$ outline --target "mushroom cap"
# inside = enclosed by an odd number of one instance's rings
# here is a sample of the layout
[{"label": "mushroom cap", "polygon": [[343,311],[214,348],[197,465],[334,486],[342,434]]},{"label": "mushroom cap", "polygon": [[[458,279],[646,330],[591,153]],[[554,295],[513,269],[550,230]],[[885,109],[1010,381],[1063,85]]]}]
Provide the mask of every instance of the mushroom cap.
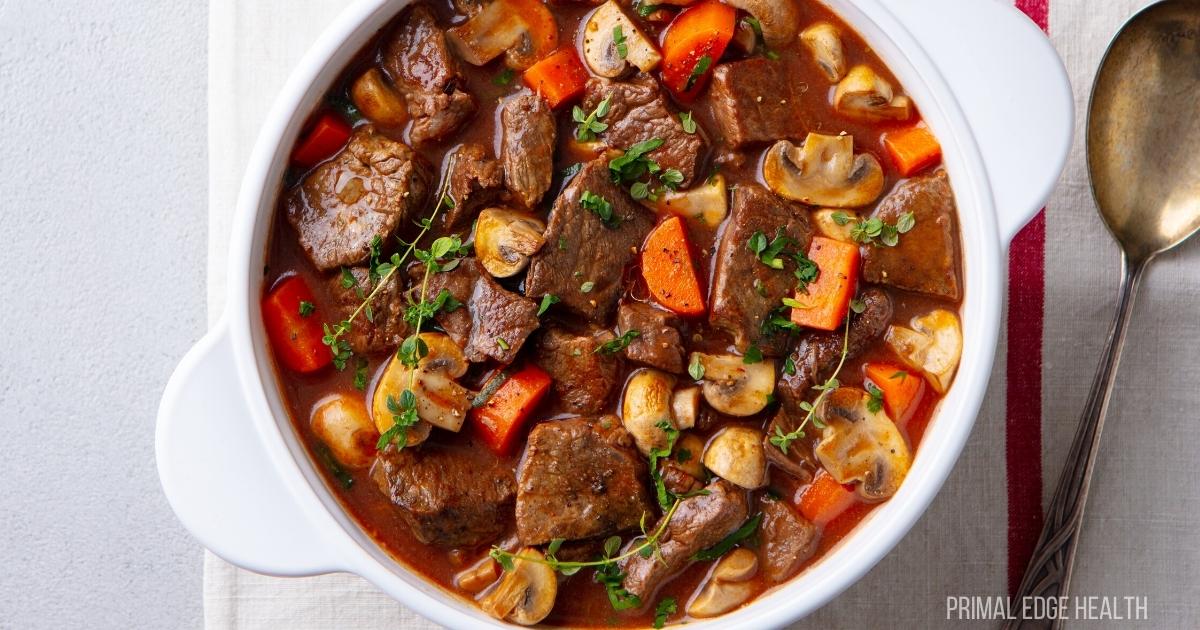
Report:
[{"label": "mushroom cap", "polygon": [[720,431],[709,443],[703,457],[703,464],[715,474],[740,487],[751,490],[765,486],[767,482],[766,457],[764,449],[764,435],[760,430],[743,426],[730,426]]},{"label": "mushroom cap", "polygon": [[415,395],[418,417],[423,421],[409,430],[408,445],[420,444],[428,435],[429,429],[425,422],[453,432],[460,431],[470,407],[469,392],[455,381],[466,373],[468,364],[460,349],[448,336],[438,333],[423,333],[418,337],[428,347],[428,352],[414,369],[406,365],[394,354],[377,384],[373,395],[372,414],[376,427],[382,434],[394,425],[393,415],[388,405],[389,398],[399,401],[404,391],[411,389]]},{"label": "mushroom cap", "polygon": [[911,102],[907,96],[895,94],[891,85],[868,66],[860,65],[855,67],[839,82],[834,95],[834,108],[839,114],[854,119],[867,122],[877,122],[887,120],[900,121],[910,119],[912,112]]},{"label": "mushroom cap", "polygon": [[960,361],[963,343],[960,323],[955,313],[942,309],[936,309],[923,316],[915,317],[910,323],[911,329],[898,326],[889,326],[885,341],[910,367],[922,371],[938,393],[944,394],[950,386]]},{"label": "mushroom cap", "polygon": [[372,66],[352,84],[350,92],[351,100],[367,119],[379,126],[400,129],[410,120],[405,98],[391,85],[378,68]]},{"label": "mushroom cap", "polygon": [[782,48],[787,46],[797,38],[801,21],[800,12],[796,0],[724,0],[727,5],[743,10],[751,14],[760,22],[765,43],[771,48]]},{"label": "mushroom cap", "polygon": [[813,56],[814,60],[824,73],[831,83],[838,83],[846,74],[846,62],[840,30],[835,26],[826,22],[821,22],[807,28],[801,34],[801,40]]},{"label": "mushroom cap", "polygon": [[672,396],[676,381],[675,377],[667,373],[651,368],[643,368],[634,372],[627,381],[622,402],[622,421],[626,431],[633,437],[638,449],[647,456],[651,450],[666,447],[668,440],[667,434],[657,425],[664,420],[674,423],[672,416]]},{"label": "mushroom cap", "polygon": [[875,157],[866,153],[854,155],[854,138],[849,135],[833,136],[811,133],[799,148],[788,140],[780,140],[767,152],[763,165],[763,177],[772,191],[785,198],[810,205],[844,208],[854,208],[871,204],[882,194],[885,181],[882,167]]},{"label": "mushroom cap", "polygon": [[527,213],[503,208],[487,208],[479,214],[476,224],[474,238],[474,248],[481,264],[494,278],[507,278],[517,275],[529,265],[530,257],[544,245],[545,222]]},{"label": "mushroom cap", "polygon": [[465,22],[447,31],[447,40],[461,58],[476,66],[483,66],[503,53],[506,58],[506,65],[516,70],[525,70],[558,48],[558,25],[552,13],[540,0],[494,0]]},{"label": "mushroom cap", "polygon": [[680,216],[690,221],[695,219],[709,228],[718,229],[727,216],[729,211],[728,190],[725,177],[718,173],[693,188],[683,191],[668,190],[657,196],[656,200],[645,199],[642,203],[659,213]]},{"label": "mushroom cap", "polygon": [[532,626],[546,618],[552,610],[557,596],[557,578],[553,569],[540,562],[544,557],[536,548],[525,548],[518,553],[511,571],[506,571],[501,577],[479,600],[481,608],[497,619],[510,621],[523,626]]},{"label": "mushroom cap", "polygon": [[[652,71],[662,60],[661,54],[653,42],[624,11],[615,0],[610,0],[595,10],[586,22],[583,33],[583,49],[585,61],[594,73],[605,78],[615,79],[625,74],[631,65],[644,72]],[[618,29],[624,38],[624,56],[620,54],[616,40]]]},{"label": "mushroom cap", "polygon": [[314,433],[328,448],[338,462],[350,468],[365,468],[371,464],[375,454],[379,433],[370,419],[365,405],[360,397],[343,394],[336,394],[319,402],[313,412],[310,423]]},{"label": "mushroom cap", "polygon": [[738,548],[723,556],[714,567],[707,582],[689,605],[687,611],[690,616],[701,618],[713,617],[726,613],[747,601],[754,593],[754,584],[751,579],[758,573],[758,555],[746,548]]},{"label": "mushroom cap", "polygon": [[865,499],[875,501],[886,499],[898,490],[911,465],[911,452],[899,430],[883,410],[871,411],[869,407],[870,395],[861,389],[845,387],[831,392],[824,398],[818,411],[825,425],[819,442],[814,449],[817,458],[835,480],[843,484],[858,482],[858,493]]},{"label": "mushroom cap", "polygon": [[717,411],[731,416],[744,417],[754,415],[766,407],[775,389],[775,370],[774,361],[769,359],[758,363],[746,364],[742,356],[730,355],[712,355],[701,353],[692,353],[688,364],[698,362],[705,368],[702,390],[706,402]]},{"label": "mushroom cap", "polygon": [[[855,212],[824,208],[812,213],[813,223],[822,236],[835,240],[848,243],[855,243],[852,234],[853,229],[860,219]],[[844,224],[840,224],[837,219],[839,213],[845,214],[847,219]]]}]

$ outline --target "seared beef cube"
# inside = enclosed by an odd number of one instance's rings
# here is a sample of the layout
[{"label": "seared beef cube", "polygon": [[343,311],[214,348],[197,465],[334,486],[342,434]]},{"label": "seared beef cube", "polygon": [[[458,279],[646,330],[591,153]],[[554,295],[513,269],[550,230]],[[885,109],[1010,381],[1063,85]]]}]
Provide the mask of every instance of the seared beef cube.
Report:
[{"label": "seared beef cube", "polygon": [[[666,489],[672,493],[679,496],[688,495],[703,488],[703,483],[682,467],[684,466],[672,458],[663,461],[661,467],[660,474]],[[699,457],[699,453],[694,456]]]},{"label": "seared beef cube", "polygon": [[[358,354],[372,354],[394,351],[409,333],[409,328],[404,318],[405,309],[404,288],[400,274],[394,274],[379,292],[371,304],[371,318],[367,317],[365,312],[355,319],[346,338],[352,350]],[[334,309],[331,321],[347,320],[363,303],[374,287],[370,280],[368,268],[358,267],[349,270],[350,276],[338,274],[331,278],[327,285],[334,300]],[[344,284],[352,277],[354,284],[348,288]]]},{"label": "seared beef cube", "polygon": [[638,527],[643,515],[652,509],[647,491],[641,481],[647,476],[642,457],[632,445],[632,440],[614,416],[594,421],[579,419],[545,422],[531,430],[518,475],[516,518],[519,537],[523,545],[541,545],[557,538],[576,540],[605,536]]},{"label": "seared beef cube", "polygon": [[748,246],[750,239],[760,232],[770,243],[779,235],[791,240],[785,251],[807,253],[811,241],[812,231],[807,211],[780,198],[761,186],[749,184],[737,186],[733,194],[732,214],[719,242],[711,301],[710,322],[713,326],[730,332],[739,351],[744,352],[753,344],[770,357],[785,352],[786,334],[764,334],[763,325],[777,308],[781,307],[783,298],[792,297],[797,288],[796,263],[791,256],[780,255],[785,267],[777,270],[762,262]]},{"label": "seared beef cube", "polygon": [[[695,553],[714,545],[741,526],[747,517],[748,509],[744,491],[723,480],[719,479],[707,486],[708,494],[694,496],[681,501],[659,541],[661,554],[646,557],[636,554],[624,561],[621,568],[626,574],[623,587],[643,601],[649,601],[662,585],[687,567]],[[655,524],[649,531],[658,531],[660,524]]]},{"label": "seared beef cube", "polygon": [[[454,269],[430,275],[426,292],[429,300],[435,299],[444,289],[462,306],[450,311],[444,310],[435,315],[435,321],[457,345],[464,348],[469,344],[472,330],[472,317],[466,305],[473,295],[476,282],[485,271],[475,258],[464,258]],[[419,287],[423,279],[425,269],[424,265],[418,264],[409,268],[409,274],[412,284]]]},{"label": "seared beef cube", "polygon": [[779,430],[786,434],[795,431],[803,421],[807,413],[799,407],[802,402],[812,399],[818,394],[813,388],[831,377],[840,362],[844,343],[848,360],[856,358],[877,343],[885,332],[893,314],[893,301],[883,289],[873,288],[864,292],[860,298],[866,306],[863,312],[852,317],[848,338],[843,330],[828,332],[808,332],[803,335],[791,357],[795,367],[794,374],[783,373],[776,388],[783,406],[769,424],[764,442],[767,458],[781,469],[802,480],[810,478],[814,469],[813,459],[806,446],[798,442],[791,445],[786,454],[768,441]]},{"label": "seared beef cube", "polygon": [[[426,300],[434,300],[444,289],[461,305],[451,311],[440,311],[435,318],[437,323],[463,350],[468,362],[477,363],[491,359],[506,364],[511,363],[520,351],[529,335],[540,325],[537,315],[538,307],[533,301],[507,290],[493,279],[474,258],[464,258],[452,270],[431,274],[426,292]],[[425,272],[424,266],[418,264],[410,268],[410,277],[415,285],[421,282]]]},{"label": "seared beef cube", "polygon": [[610,98],[608,114],[601,121],[609,126],[599,137],[609,147],[623,151],[639,143],[655,139],[663,139],[664,145],[646,156],[656,162],[663,170],[676,169],[683,174],[684,180],[680,187],[687,188],[695,181],[701,170],[705,142],[700,134],[687,134],[677,114],[670,109],[659,85],[652,76],[641,74],[627,82],[617,82],[596,78],[589,80],[583,106],[588,113],[595,111],[603,99]]},{"label": "seared beef cube", "polygon": [[770,584],[779,583],[795,575],[803,563],[815,553],[818,540],[818,531],[816,527],[782,501],[765,496],[759,502],[762,519],[759,530],[761,543],[759,555],[764,577]]},{"label": "seared beef cube", "polygon": [[437,24],[432,12],[423,4],[418,4],[409,10],[393,34],[384,45],[382,57],[383,67],[406,95],[412,124],[409,134],[411,141],[417,145],[446,138],[476,112],[474,97],[459,88],[466,81],[459,73],[458,65],[447,44],[444,32]]},{"label": "seared beef cube", "polygon": [[631,331],[638,331],[638,336],[630,342],[625,351],[626,356],[629,360],[676,374],[683,374],[686,369],[686,354],[679,329],[680,321],[676,315],[644,303],[628,303],[620,306],[618,313],[618,326],[621,333],[625,334]]},{"label": "seared beef cube", "polygon": [[[612,182],[607,160],[599,159],[585,165],[559,196],[549,217],[545,246],[532,258],[526,282],[526,294],[537,300],[548,294],[559,298],[563,307],[596,323],[606,323],[624,290],[625,267],[635,260],[642,244],[655,223],[651,212],[632,200],[623,189]],[[612,206],[612,220],[607,222],[580,204],[585,191],[599,197]]]},{"label": "seared beef cube", "polygon": [[902,289],[957,301],[961,297],[958,273],[959,266],[957,246],[956,205],[946,172],[940,169],[934,173],[906,181],[882,201],[873,216],[890,225],[895,225],[904,214],[911,212],[915,221],[914,228],[900,237],[896,247],[870,246],[866,248],[863,266],[864,278],[869,282],[889,285]]},{"label": "seared beef cube", "polygon": [[714,115],[726,144],[735,149],[756,142],[774,142],[781,139],[803,139],[809,131],[808,120],[803,109],[801,82],[795,80],[794,64],[785,60],[771,60],[759,57],[720,65],[714,71],[710,94]]},{"label": "seared beef cube", "polygon": [[540,322],[537,316],[538,305],[525,297],[509,291],[496,282],[485,270],[479,276],[469,300],[465,303],[472,320],[472,328],[468,344],[464,349],[464,354],[468,361],[475,363],[484,361],[490,358],[502,364],[509,364],[513,362],[530,334],[539,327]]},{"label": "seared beef cube", "polygon": [[609,330],[597,330],[583,334],[576,334],[560,328],[549,328],[542,334],[537,344],[535,358],[536,363],[553,377],[555,395],[565,411],[578,414],[592,414],[602,411],[617,385],[619,363],[616,357],[595,352],[599,347],[615,338]]},{"label": "seared beef cube", "polygon": [[423,543],[446,547],[471,547],[492,542],[506,530],[510,522],[516,489],[514,472],[486,450],[464,450],[427,444],[420,447],[398,450],[391,446],[377,456],[371,475],[380,489],[399,509],[399,513],[411,528],[415,537]]},{"label": "seared beef cube", "polygon": [[471,230],[472,224],[480,211],[497,200],[503,193],[503,182],[504,172],[500,162],[490,157],[488,149],[479,144],[469,143],[456,148],[448,157],[445,177],[447,182],[446,193],[455,205],[445,210],[439,221],[438,232],[442,234],[458,234],[465,237]]},{"label": "seared beef cube", "polygon": [[398,227],[415,218],[428,202],[433,176],[429,166],[410,148],[376,133],[371,126],[357,128],[341,152],[312,171],[301,183],[287,194],[285,204],[288,220],[297,231],[299,242],[317,269],[326,270],[363,263],[369,258],[371,244],[376,239],[386,242]]},{"label": "seared beef cube", "polygon": [[504,104],[501,114],[502,140],[501,156],[506,184],[516,200],[528,208],[533,208],[540,202],[550,186],[554,171],[554,152],[557,135],[557,129],[554,113],[542,97],[536,94],[525,92],[510,99]]}]

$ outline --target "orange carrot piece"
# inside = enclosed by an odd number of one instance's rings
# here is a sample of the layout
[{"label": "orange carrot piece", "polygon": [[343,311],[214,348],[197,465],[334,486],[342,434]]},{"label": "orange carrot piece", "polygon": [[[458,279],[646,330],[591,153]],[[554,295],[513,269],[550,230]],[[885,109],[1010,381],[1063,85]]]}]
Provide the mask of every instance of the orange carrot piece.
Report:
[{"label": "orange carrot piece", "polygon": [[920,375],[914,374],[894,364],[872,363],[864,366],[864,374],[869,381],[882,392],[884,407],[889,416],[897,426],[903,427],[915,411],[925,391],[925,379]]},{"label": "orange carrot piece", "polygon": [[883,139],[884,144],[902,176],[908,177],[935,165],[940,161],[942,154],[940,145],[935,137],[922,123],[910,128],[887,132]]},{"label": "orange carrot piece", "polygon": [[799,510],[804,517],[815,525],[823,526],[835,519],[858,501],[854,490],[837,482],[827,471],[821,470],[815,477],[811,483],[802,493],[799,500]]},{"label": "orange carrot piece", "polygon": [[573,47],[564,47],[543,59],[524,72],[523,79],[526,85],[533,91],[542,95],[548,102],[552,108],[557,108],[561,105],[577,98],[584,92],[589,76],[578,57]]},{"label": "orange carrot piece", "polygon": [[686,8],[671,22],[663,36],[663,82],[680,100],[690,101],[700,94],[735,33],[737,12],[731,7],[714,0],[706,0]]},{"label": "orange carrot piece", "polygon": [[787,301],[792,308],[791,320],[798,325],[828,331],[836,330],[842,325],[857,284],[859,269],[860,252],[857,245],[820,237],[814,237],[807,256],[816,263],[820,271],[816,281],[808,285],[807,292],[798,291],[794,301]]},{"label": "orange carrot piece", "polygon": [[692,256],[686,225],[681,217],[673,216],[662,222],[649,236],[644,247],[642,257],[642,273],[650,292],[659,304],[682,316],[700,316],[706,312],[705,302]]},{"label": "orange carrot piece", "polygon": [[484,404],[470,412],[478,436],[495,453],[502,456],[511,454],[519,432],[550,389],[553,381],[548,374],[534,365],[528,365],[522,370],[511,375]]}]

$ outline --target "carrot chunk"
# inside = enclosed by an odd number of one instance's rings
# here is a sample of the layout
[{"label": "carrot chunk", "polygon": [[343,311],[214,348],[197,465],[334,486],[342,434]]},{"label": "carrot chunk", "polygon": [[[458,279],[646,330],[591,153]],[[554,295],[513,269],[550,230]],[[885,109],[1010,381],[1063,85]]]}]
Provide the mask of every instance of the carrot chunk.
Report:
[{"label": "carrot chunk", "polygon": [[798,291],[794,300],[786,301],[792,308],[792,321],[798,325],[828,331],[836,330],[842,325],[857,284],[859,272],[860,251],[858,245],[821,237],[814,237],[807,256],[817,264],[820,271],[817,280],[809,284],[805,290]]},{"label": "carrot chunk", "polygon": [[291,157],[293,162],[305,168],[310,168],[331,157],[343,148],[349,140],[352,132],[351,127],[335,114],[327,112],[321,115],[310,131],[296,146]]},{"label": "carrot chunk", "polygon": [[324,346],[321,319],[314,311],[315,298],[306,281],[301,276],[291,276],[283,281],[262,300],[262,316],[271,346],[279,361],[288,369],[302,373],[314,372],[330,364],[333,358],[331,352]]},{"label": "carrot chunk", "polygon": [[715,0],[705,0],[684,10],[671,22],[663,36],[663,80],[668,89],[679,99],[686,102],[695,99],[705,87],[713,69],[724,53],[735,32],[737,14],[735,9]]},{"label": "carrot chunk", "polygon": [[908,128],[889,132],[884,135],[883,142],[897,168],[902,176],[909,177],[937,164],[941,160],[942,153],[940,145],[935,137],[923,124]]},{"label": "carrot chunk", "polygon": [[552,378],[544,371],[533,365],[529,365],[508,377],[485,404],[470,412],[477,434],[490,450],[502,456],[511,454],[521,429],[549,391],[552,384]]},{"label": "carrot chunk", "polygon": [[692,256],[687,230],[682,217],[672,216],[660,224],[649,236],[644,247],[642,257],[642,274],[652,295],[659,304],[682,316],[700,316],[706,312],[705,302]]},{"label": "carrot chunk", "polygon": [[913,374],[903,368],[893,364],[871,363],[864,366],[864,375],[882,394],[885,410],[897,426],[903,427],[916,409],[925,391],[925,380],[920,374]]},{"label": "carrot chunk", "polygon": [[526,85],[533,91],[540,94],[547,100],[551,107],[556,109],[561,105],[577,98],[584,93],[589,75],[572,47],[564,47],[543,59],[524,72],[523,79]]},{"label": "carrot chunk", "polygon": [[799,500],[799,510],[804,517],[817,526],[823,526],[832,521],[856,503],[858,499],[852,488],[839,484],[826,470],[821,470],[815,477],[811,483],[802,493]]}]

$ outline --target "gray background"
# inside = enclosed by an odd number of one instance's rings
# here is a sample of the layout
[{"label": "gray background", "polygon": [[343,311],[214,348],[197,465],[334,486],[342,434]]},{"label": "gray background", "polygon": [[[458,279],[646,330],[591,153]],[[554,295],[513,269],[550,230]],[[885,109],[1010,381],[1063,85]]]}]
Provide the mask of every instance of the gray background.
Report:
[{"label": "gray background", "polygon": [[206,1],[0,0],[0,249],[1,326],[7,338],[0,353],[0,564],[0,628],[199,628],[202,624],[201,551],[174,519],[159,488],[153,459],[153,425],[157,402],[172,367],[204,329],[206,226]]}]

